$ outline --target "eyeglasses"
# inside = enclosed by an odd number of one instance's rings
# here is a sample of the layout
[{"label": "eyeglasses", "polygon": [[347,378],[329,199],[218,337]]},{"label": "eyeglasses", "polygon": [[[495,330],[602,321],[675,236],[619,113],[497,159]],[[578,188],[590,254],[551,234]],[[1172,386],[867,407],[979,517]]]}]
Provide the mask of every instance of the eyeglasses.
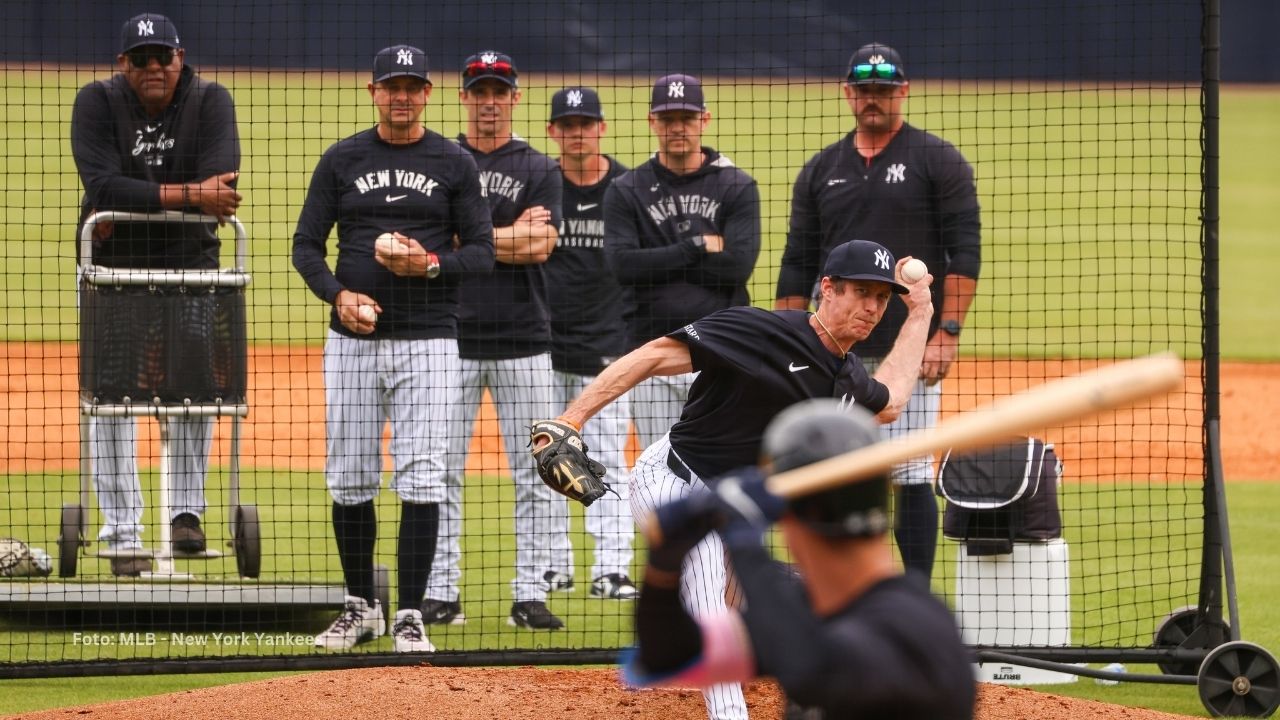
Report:
[{"label": "eyeglasses", "polygon": [[482,61],[475,61],[468,64],[463,72],[463,77],[467,79],[473,78],[484,75],[494,75],[506,78],[511,78],[516,76],[516,70],[510,61],[496,61],[491,63],[487,63]]},{"label": "eyeglasses", "polygon": [[849,74],[849,79],[853,81],[860,81],[873,79],[890,80],[895,79],[898,74],[898,67],[890,63],[880,63],[878,64],[859,64],[852,67]]},{"label": "eyeglasses", "polygon": [[133,67],[140,69],[146,69],[154,59],[162,67],[167,67],[172,63],[176,53],[173,48],[162,47],[129,51],[126,55]]}]

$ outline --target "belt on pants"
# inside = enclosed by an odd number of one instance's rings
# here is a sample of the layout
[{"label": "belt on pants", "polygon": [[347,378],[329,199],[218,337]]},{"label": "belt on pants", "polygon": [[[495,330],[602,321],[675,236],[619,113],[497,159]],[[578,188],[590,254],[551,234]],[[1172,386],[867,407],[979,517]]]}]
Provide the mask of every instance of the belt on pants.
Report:
[{"label": "belt on pants", "polygon": [[691,471],[685,463],[678,457],[673,448],[670,448],[667,454],[666,463],[669,470],[687,484],[691,483],[693,475]]}]

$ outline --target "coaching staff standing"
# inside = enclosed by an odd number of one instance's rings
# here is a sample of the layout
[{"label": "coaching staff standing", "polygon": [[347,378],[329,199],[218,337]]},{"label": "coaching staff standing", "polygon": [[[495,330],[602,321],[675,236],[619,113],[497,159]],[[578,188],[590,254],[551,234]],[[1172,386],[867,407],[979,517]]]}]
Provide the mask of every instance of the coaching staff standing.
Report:
[{"label": "coaching staff standing", "polygon": [[[772,675],[789,698],[788,718],[895,718],[899,720],[967,720],[973,716],[976,692],[969,651],[963,646],[952,613],[932,595],[923,578],[897,570],[887,538],[889,477],[884,474],[804,496],[784,499],[767,492],[762,470],[752,466],[712,482],[713,489],[657,509],[658,541],[651,544],[641,597],[636,607],[637,651],[630,652],[622,673],[629,684],[691,686]],[[878,442],[879,429],[869,413],[826,398],[793,405],[770,423],[763,440],[763,470],[782,473]],[[677,579],[683,554],[713,526],[724,544],[745,598],[745,608],[695,620],[678,600]],[[770,524],[777,519],[800,578],[771,557],[761,541]]]},{"label": "coaching staff standing", "polygon": [[[746,286],[760,252],[760,204],[757,183],[729,159],[699,141],[712,120],[699,79],[677,73],[659,78],[653,87],[648,122],[659,144],[655,156],[615,181],[605,196],[606,254],[614,274],[623,285],[635,291],[636,311],[629,324],[630,347],[639,346],[720,309],[749,304]],[[664,435],[679,418],[693,379],[691,375],[656,377],[638,385],[632,396],[632,410],[641,446],[648,446]]]},{"label": "coaching staff standing", "polygon": [[[844,404],[858,404],[885,422],[895,419],[907,402],[918,372],[932,309],[928,287],[933,277],[927,274],[908,287],[900,282],[899,265],[885,248],[871,241],[851,240],[830,253],[821,282],[822,303],[815,313],[735,307],[716,312],[652,341],[607,367],[557,419],[578,428],[615,397],[651,377],[698,372],[678,422],[639,456],[630,479],[632,514],[641,523],[657,508],[706,487],[704,481],[758,461],[764,428],[777,413],[797,402],[814,397],[838,398]],[[710,534],[692,546],[679,568],[681,599],[696,617],[713,616],[738,603],[727,597],[725,559],[719,537]],[[895,293],[904,298],[910,310],[894,346],[872,378],[850,347],[872,331]],[[703,693],[712,720],[747,716],[741,688],[736,684],[711,685]]]},{"label": "coaching staff standing", "polygon": [[[397,551],[398,575],[397,611],[391,629],[396,652],[429,652],[435,650],[425,633],[419,607],[431,568],[439,525],[439,503],[444,502],[450,411],[459,402],[457,329],[458,281],[463,275],[488,272],[494,263],[492,229],[474,161],[451,141],[421,125],[420,118],[432,91],[425,54],[414,46],[398,45],[378,51],[368,92],[378,113],[378,125],[331,145],[317,164],[294,237],[293,263],[311,290],[333,308],[322,361],[326,394],[326,481],[333,500],[332,515],[335,537],[348,592],[342,613],[314,642],[319,648],[346,649],[384,633],[384,611],[374,597],[373,564],[377,525],[373,500],[379,492],[382,466],[381,440],[385,423],[391,423],[392,488],[402,501]],[[335,271],[326,264],[326,241],[335,223],[339,237]],[[384,233],[392,234],[392,242],[377,241]]]},{"label": "coaching staff standing", "polygon": [[[553,94],[547,133],[560,149],[559,163],[564,179],[563,215],[557,248],[545,265],[550,303],[555,407],[564,407],[605,367],[627,351],[625,321],[632,311],[631,291],[620,286],[608,268],[604,256],[604,194],[612,182],[627,170],[619,161],[601,152],[601,140],[607,130],[602,104],[594,88],[568,87]],[[629,576],[634,529],[627,506],[627,484],[614,483],[614,492],[605,494],[584,511],[587,530],[593,536],[595,549],[590,595],[603,599],[634,599],[637,589]],[[625,396],[605,407],[582,431],[595,459],[602,461],[611,477],[624,478],[628,469],[624,447],[630,432],[630,406]],[[555,587],[571,586],[572,548],[557,550],[559,581]]]},{"label": "coaching staff standing", "polygon": [[[81,223],[96,211],[154,212],[177,210],[226,218],[234,214],[243,197],[234,190],[241,152],[231,94],[219,84],[201,79],[186,62],[176,27],[166,16],[146,12],[124,22],[116,76],[84,85],[75,99],[71,122],[71,149],[85,192],[81,207]],[[216,223],[99,223],[94,228],[92,257],[79,260],[107,267],[167,269],[217,269],[220,246]],[[94,486],[105,520],[98,536],[111,549],[141,548],[143,501],[136,467],[136,424],[134,418],[90,418],[90,458]],[[166,418],[173,448],[171,515],[173,548],[181,552],[202,552],[207,544],[199,520],[206,506],[204,491],[214,418]],[[112,574],[135,576],[152,568],[150,558],[111,558]]]},{"label": "coaching staff standing", "polygon": [[542,484],[526,451],[527,428],[551,408],[551,333],[543,265],[556,245],[561,215],[562,177],[555,162],[512,133],[513,114],[521,99],[516,66],[507,54],[485,50],[465,60],[459,97],[467,116],[466,131],[457,141],[475,159],[491,213],[497,261],[492,274],[469,279],[462,285],[459,331],[463,395],[451,422],[454,438],[449,454],[449,493],[442,517],[441,543],[422,609],[428,623],[455,623],[464,620],[459,594],[462,493],[467,448],[483,392],[487,387],[496,407],[515,490],[516,577],[511,582],[513,601],[507,622],[515,627],[554,630],[564,625],[546,606],[553,547],[567,547],[568,513],[566,504]]},{"label": "coaching staff standing", "polygon": [[[809,160],[795,181],[789,234],[777,285],[777,308],[801,309],[807,306],[825,260],[832,249],[849,237],[874,237],[899,257],[910,255],[921,259],[940,281],[932,286],[935,313],[917,387],[901,419],[885,429],[891,437],[937,424],[943,379],[957,356],[960,334],[976,288],[980,262],[980,221],[973,169],[953,145],[906,123],[902,113],[910,88],[900,55],[887,45],[872,43],[859,48],[851,58],[844,86],[845,97],[856,118],[856,129]],[[927,455],[896,468],[893,479],[899,485],[896,537],[905,565],[928,576],[932,570],[937,538],[937,508],[932,489],[933,461]],[[890,349],[907,312],[904,305],[892,302],[879,326],[853,349],[874,368]]]}]

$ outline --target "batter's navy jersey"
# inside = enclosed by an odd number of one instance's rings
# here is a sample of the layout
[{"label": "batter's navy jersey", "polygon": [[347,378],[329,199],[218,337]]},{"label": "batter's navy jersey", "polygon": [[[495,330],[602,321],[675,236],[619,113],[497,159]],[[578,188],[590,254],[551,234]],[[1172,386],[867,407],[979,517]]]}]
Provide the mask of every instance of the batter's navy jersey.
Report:
[{"label": "batter's navy jersey", "polygon": [[[496,262],[492,274],[465,279],[462,286],[459,319],[459,353],[463,359],[509,359],[547,353],[550,349],[550,320],[543,264],[511,264]],[[468,144],[464,135],[459,135],[458,144],[473,156],[480,171],[480,182],[488,201],[493,227],[510,227],[527,208],[540,205],[551,212],[551,225],[558,228],[561,222],[562,176],[557,163],[516,137],[491,153],[481,152]]]},{"label": "batter's navy jersey", "polygon": [[[605,249],[610,266],[620,283],[635,290],[636,311],[630,324],[630,343],[636,347],[720,309],[749,304],[746,286],[760,251],[760,203],[757,183],[728,159],[709,147],[702,147],[706,160],[700,169],[686,175],[676,175],[653,158],[613,182],[605,196]],[[724,251],[707,254],[694,239],[707,233],[725,237]]]},{"label": "batter's navy jersey", "polygon": [[688,345],[694,370],[701,371],[694,381],[679,421],[670,429],[671,444],[681,459],[703,480],[758,462],[765,427],[781,410],[808,398],[833,397],[857,404],[876,414],[890,402],[889,388],[869,376],[858,358],[851,353],[842,359],[832,355],[809,325],[809,313],[801,311],[767,311],[751,307],[734,307],[710,315],[667,335]]},{"label": "batter's navy jersey", "polygon": [[[293,240],[293,263],[312,292],[331,304],[343,288],[371,296],[383,309],[372,335],[356,335],[340,323],[336,309],[331,312],[330,328],[344,336],[374,339],[392,338],[419,339],[457,337],[458,281],[463,275],[488,272],[494,261],[492,228],[473,159],[455,144],[429,129],[421,140],[405,145],[384,142],[373,128],[337,142],[326,151],[316,166]],[[419,242],[428,251],[438,255],[442,272],[436,279],[397,276],[374,259],[375,239],[384,232],[399,232]],[[331,271],[325,260],[327,237],[336,223],[338,236],[336,269]]]},{"label": "batter's navy jersey", "polygon": [[[71,122],[71,148],[85,190],[81,211],[81,223],[93,211],[162,212],[159,184],[192,183],[239,169],[241,154],[233,102],[227,90],[219,84],[199,79],[191,66],[183,66],[172,102],[155,118],[145,111],[124,75],[118,74],[107,80],[88,83],[76,96]],[[115,223],[110,238],[93,244],[93,263],[106,266],[144,268],[211,269],[219,266],[219,243],[216,223]]]},{"label": "batter's navy jersey", "polygon": [[[887,247],[898,259],[909,255],[923,260],[936,279],[931,288],[934,309],[943,308],[944,275],[951,273],[977,279],[980,265],[980,217],[973,170],[958,150],[941,138],[905,124],[888,145],[868,163],[853,146],[854,132],[816,154],[801,170],[794,185],[790,229],[777,285],[777,297],[810,296],[831,249],[854,238],[875,241]],[[853,347],[863,357],[882,357],[888,353],[908,312],[904,302],[892,300],[883,318],[867,339]],[[930,331],[935,331],[939,313],[935,312]]]},{"label": "batter's navy jersey", "polygon": [[596,184],[586,187],[564,180],[563,214],[557,246],[544,266],[551,308],[552,360],[554,370],[586,376],[598,375],[607,364],[627,351],[625,322],[631,315],[631,292],[620,285],[609,270],[604,255],[604,195],[611,182],[626,171],[626,167],[613,158],[606,156],[609,166],[605,176]]},{"label": "batter's navy jersey", "polygon": [[746,599],[744,616],[757,664],[757,676],[774,676],[790,700],[804,707],[821,710],[821,716],[810,712],[803,717],[833,719],[968,720],[973,717],[976,690],[971,668],[972,654],[964,648],[950,610],[929,591],[926,579],[913,573],[881,580],[830,617],[816,617],[800,582],[761,546],[733,549],[730,557]]}]

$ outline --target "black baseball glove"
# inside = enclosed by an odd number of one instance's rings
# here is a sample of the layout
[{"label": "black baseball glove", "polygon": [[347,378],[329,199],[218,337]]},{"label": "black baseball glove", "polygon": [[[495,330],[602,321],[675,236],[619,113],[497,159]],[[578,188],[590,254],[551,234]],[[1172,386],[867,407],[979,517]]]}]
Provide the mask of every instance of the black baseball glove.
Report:
[{"label": "black baseball glove", "polygon": [[567,423],[556,420],[541,420],[534,423],[530,430],[530,443],[538,472],[544,483],[558,493],[588,506],[611,489],[602,479],[606,472],[605,466],[587,456],[588,449],[577,430]]}]

